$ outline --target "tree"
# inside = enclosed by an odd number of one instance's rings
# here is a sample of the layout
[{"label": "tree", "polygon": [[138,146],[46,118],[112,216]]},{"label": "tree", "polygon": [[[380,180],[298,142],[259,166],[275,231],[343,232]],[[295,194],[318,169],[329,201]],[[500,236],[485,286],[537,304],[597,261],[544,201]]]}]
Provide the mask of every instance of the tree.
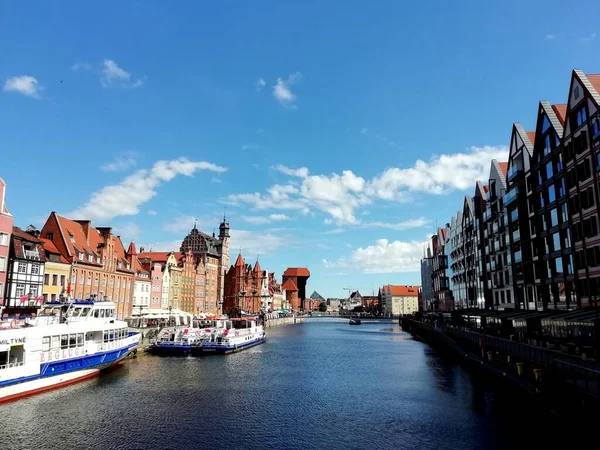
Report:
[{"label": "tree", "polygon": [[325,302],[321,302],[319,305],[319,308],[318,308],[320,312],[326,312],[327,310],[327,304]]}]

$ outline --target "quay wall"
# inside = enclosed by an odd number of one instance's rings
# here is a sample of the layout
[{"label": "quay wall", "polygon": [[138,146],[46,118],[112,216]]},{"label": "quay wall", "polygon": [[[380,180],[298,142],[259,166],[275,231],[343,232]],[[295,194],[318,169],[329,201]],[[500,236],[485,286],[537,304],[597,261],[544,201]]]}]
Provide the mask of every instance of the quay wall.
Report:
[{"label": "quay wall", "polygon": [[303,318],[293,316],[295,317],[286,317],[270,319],[265,320],[265,328],[269,328],[287,325],[303,323],[307,319]]}]

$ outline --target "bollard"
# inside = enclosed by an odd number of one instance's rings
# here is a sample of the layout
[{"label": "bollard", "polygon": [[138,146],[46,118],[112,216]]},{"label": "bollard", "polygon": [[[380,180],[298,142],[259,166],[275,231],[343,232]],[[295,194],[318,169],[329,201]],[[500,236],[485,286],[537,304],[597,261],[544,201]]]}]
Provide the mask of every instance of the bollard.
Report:
[{"label": "bollard", "polygon": [[493,360],[493,353],[495,352],[491,351],[488,351],[487,354],[489,363],[490,362],[494,361]]},{"label": "bollard", "polygon": [[525,364],[521,362],[517,362],[519,363],[516,363],[517,367],[517,371],[519,376],[523,376],[525,368]]}]

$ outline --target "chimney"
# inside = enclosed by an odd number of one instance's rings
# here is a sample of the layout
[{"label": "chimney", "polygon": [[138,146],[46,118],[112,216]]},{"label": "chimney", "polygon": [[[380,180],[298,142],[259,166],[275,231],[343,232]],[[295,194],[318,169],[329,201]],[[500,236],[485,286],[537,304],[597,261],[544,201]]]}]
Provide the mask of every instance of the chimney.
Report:
[{"label": "chimney", "polygon": [[139,252],[142,253],[144,253],[144,247],[140,247],[140,248]]},{"label": "chimney", "polygon": [[84,233],[85,234],[87,243],[89,244],[89,230],[91,222],[90,220],[75,220],[76,223],[80,224]]}]

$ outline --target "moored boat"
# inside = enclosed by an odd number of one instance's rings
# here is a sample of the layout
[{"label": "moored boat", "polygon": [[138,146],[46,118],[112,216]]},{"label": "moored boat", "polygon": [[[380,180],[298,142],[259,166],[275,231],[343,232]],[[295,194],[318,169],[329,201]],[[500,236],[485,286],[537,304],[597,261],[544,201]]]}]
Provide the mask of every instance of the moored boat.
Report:
[{"label": "moored boat", "polygon": [[258,325],[256,317],[246,317],[242,318],[234,318],[229,321],[230,326],[211,335],[209,339],[204,341],[201,346],[202,355],[215,354],[228,354],[245,350],[254,346],[264,343],[265,339],[265,333],[262,325]]},{"label": "moored boat", "polygon": [[356,317],[351,317],[349,321],[349,325],[361,325],[362,322],[361,322],[360,318]]},{"label": "moored boat", "polygon": [[208,339],[219,330],[227,327],[227,318],[223,316],[214,320],[198,320],[194,319],[191,326],[169,327],[163,329],[159,334],[158,340],[150,346],[149,350],[152,354],[164,356],[182,356],[195,355],[201,353],[201,344]]},{"label": "moored boat", "polygon": [[101,371],[118,363],[132,352],[136,352],[140,341],[140,333],[128,333],[127,322],[115,320],[115,304],[109,301],[76,301],[66,303],[47,303],[42,306],[40,314],[34,317],[3,317],[0,321],[0,403],[35,394],[67,385],[98,375]]}]

